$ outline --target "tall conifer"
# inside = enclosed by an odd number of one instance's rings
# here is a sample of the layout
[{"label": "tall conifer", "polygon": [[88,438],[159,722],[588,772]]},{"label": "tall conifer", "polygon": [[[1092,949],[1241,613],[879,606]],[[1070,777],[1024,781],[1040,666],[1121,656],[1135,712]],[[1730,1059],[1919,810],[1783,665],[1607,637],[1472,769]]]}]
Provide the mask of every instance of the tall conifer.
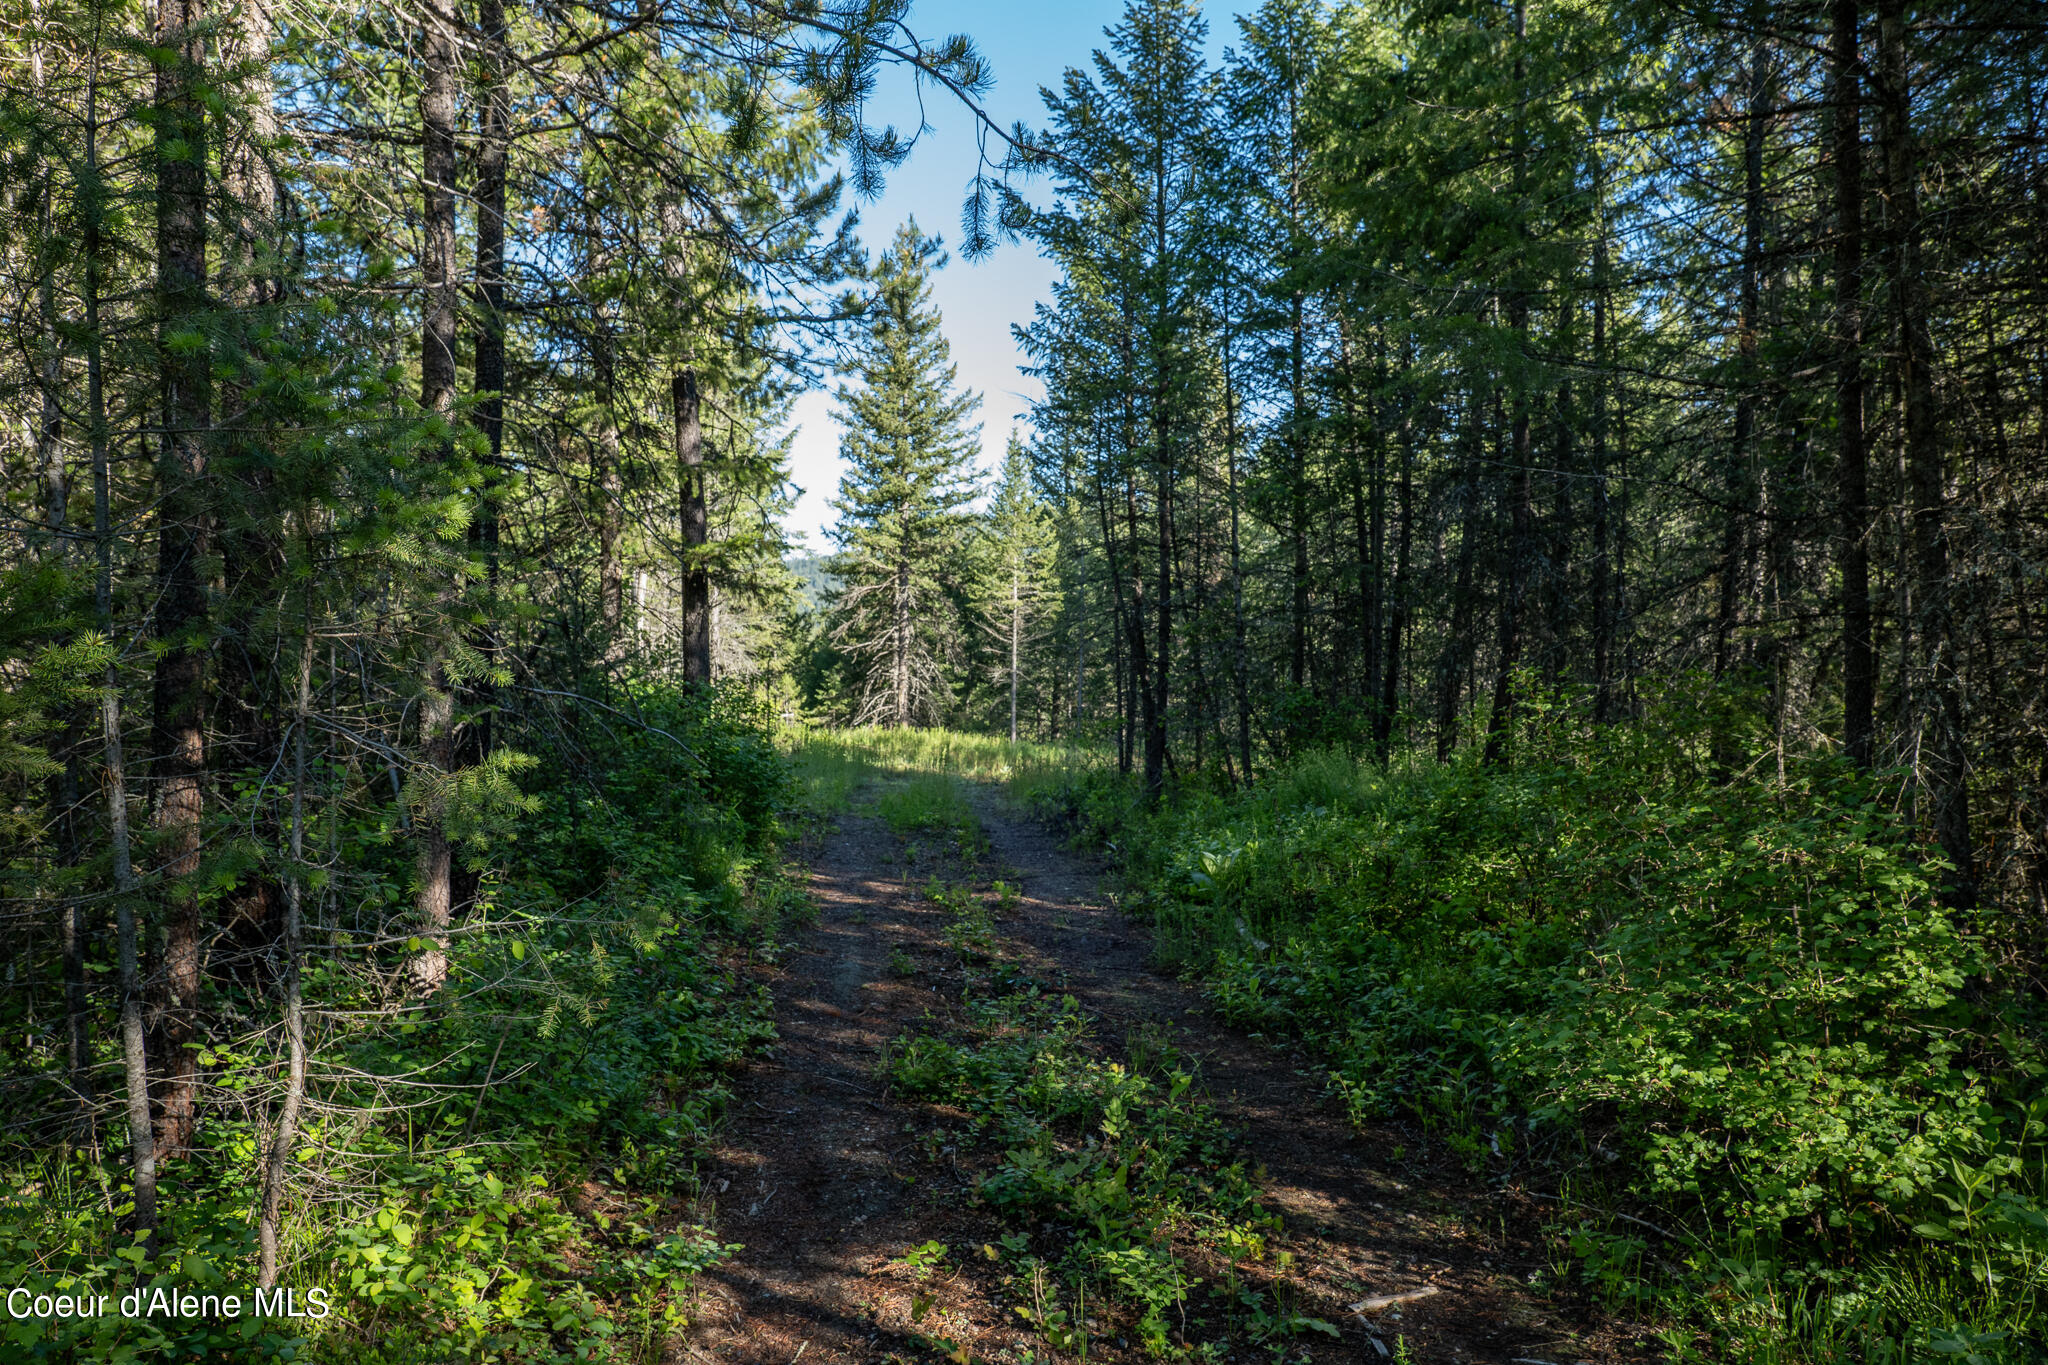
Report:
[{"label": "tall conifer", "polygon": [[945,664],[958,651],[965,564],[959,551],[966,520],[963,507],[974,495],[971,462],[978,440],[978,395],[956,389],[957,372],[931,300],[930,272],[945,259],[911,222],[900,229],[881,262],[873,321],[855,359],[861,387],[842,386],[838,395],[846,416],[840,454],[848,467],[833,505],[841,519],[831,534],[840,547],[829,569],[842,580],[831,637],[849,663],[849,697],[854,721],[902,726],[939,719],[952,699]]}]

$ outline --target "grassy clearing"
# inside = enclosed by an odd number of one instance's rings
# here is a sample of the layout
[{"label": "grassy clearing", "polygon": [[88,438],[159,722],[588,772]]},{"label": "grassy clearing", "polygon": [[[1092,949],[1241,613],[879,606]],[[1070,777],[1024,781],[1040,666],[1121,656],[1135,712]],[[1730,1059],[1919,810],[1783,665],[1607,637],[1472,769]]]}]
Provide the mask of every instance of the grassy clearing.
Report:
[{"label": "grassy clearing", "polygon": [[784,731],[784,746],[794,756],[800,779],[815,770],[828,790],[837,774],[867,771],[944,775],[977,782],[999,782],[1030,789],[1040,782],[1060,781],[1066,774],[1094,767],[1100,759],[1094,751],[1023,741],[1014,744],[1001,737],[932,729],[869,728],[838,731],[800,725]]}]

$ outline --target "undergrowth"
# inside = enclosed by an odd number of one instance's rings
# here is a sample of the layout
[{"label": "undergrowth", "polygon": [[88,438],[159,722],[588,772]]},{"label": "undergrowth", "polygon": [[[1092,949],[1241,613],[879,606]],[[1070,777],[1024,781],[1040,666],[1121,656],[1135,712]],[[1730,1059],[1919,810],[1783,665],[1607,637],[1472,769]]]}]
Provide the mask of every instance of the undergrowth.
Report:
[{"label": "undergrowth", "polygon": [[1938,904],[1939,871],[1878,782],[1822,758],[1788,763],[1783,779],[1747,775],[1712,749],[1710,718],[1669,701],[1655,723],[1586,728],[1564,709],[1539,718],[1507,767],[1401,761],[1386,769],[1332,752],[1308,756],[1236,793],[1185,789],[1148,811],[1129,784],[1098,765],[1037,786],[1045,813],[1121,856],[1129,907],[1153,921],[1161,954],[1205,980],[1221,1013],[1243,1026],[1298,1035],[1327,1058],[1330,1085],[1360,1123],[1401,1114],[1475,1174],[1555,1190],[1563,1212],[1555,1231],[1587,1292],[1668,1322],[1672,1359],[1771,1361],[2031,1360],[2043,1349],[2048,1110],[2036,1012],[1991,976],[1985,921]]},{"label": "undergrowth", "polygon": [[[0,1356],[9,1361],[293,1360],[368,1365],[644,1360],[682,1325],[695,1275],[733,1252],[692,1219],[696,1154],[730,1098],[726,1072],[773,1035],[765,994],[746,980],[747,960],[772,954],[807,905],[780,868],[781,812],[795,796],[765,718],[737,693],[710,701],[652,689],[631,699],[643,724],[588,740],[585,773],[539,773],[516,827],[493,848],[495,875],[451,943],[449,985],[432,997],[392,1000],[376,952],[401,962],[405,942],[380,946],[375,927],[408,887],[409,847],[394,827],[335,831],[354,857],[319,914],[330,955],[309,957],[306,992],[325,1006],[314,1028],[312,1109],[292,1167],[282,1261],[300,1311],[321,1291],[326,1317],[258,1317],[245,1310],[254,1278],[253,1192],[219,1175],[263,1136],[254,1124],[215,1123],[203,1149],[164,1168],[162,1250],[154,1256],[114,1226],[126,1198],[115,1163],[97,1145],[7,1155],[0,1201],[0,1281],[55,1293],[121,1294],[139,1286],[241,1295],[242,1316],[0,1320]],[[207,1053],[208,1083],[230,1090],[256,1076],[269,1057],[255,1048]]]},{"label": "undergrowth", "polygon": [[1011,1229],[983,1253],[1003,1266],[1014,1311],[1055,1351],[1085,1354],[1091,1320],[1113,1322],[1155,1356],[1217,1358],[1234,1334],[1285,1356],[1297,1335],[1336,1329],[1293,1309],[1284,1282],[1274,1283],[1267,1243],[1281,1222],[1261,1206],[1243,1159],[1214,1115],[1193,1093],[1193,1075],[1177,1052],[1160,1036],[1132,1041],[1128,1062],[1115,1060],[1093,1040],[1091,1024],[1071,996],[1055,998],[1000,966],[987,977],[990,993],[969,995],[957,1030],[906,1037],[889,1054],[887,1072],[896,1093],[963,1112],[964,1127],[933,1133],[931,1142],[967,1142],[999,1154],[977,1183],[977,1194]]}]

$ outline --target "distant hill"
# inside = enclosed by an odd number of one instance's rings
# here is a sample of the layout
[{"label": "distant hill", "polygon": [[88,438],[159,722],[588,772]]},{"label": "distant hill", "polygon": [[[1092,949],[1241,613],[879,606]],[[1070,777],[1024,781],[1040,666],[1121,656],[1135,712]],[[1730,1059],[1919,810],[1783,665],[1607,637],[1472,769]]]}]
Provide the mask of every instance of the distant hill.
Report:
[{"label": "distant hill", "polygon": [[840,579],[826,570],[824,566],[829,556],[817,554],[795,554],[785,557],[784,564],[799,579],[799,590],[806,610],[817,610],[822,604],[827,594],[839,587]]}]

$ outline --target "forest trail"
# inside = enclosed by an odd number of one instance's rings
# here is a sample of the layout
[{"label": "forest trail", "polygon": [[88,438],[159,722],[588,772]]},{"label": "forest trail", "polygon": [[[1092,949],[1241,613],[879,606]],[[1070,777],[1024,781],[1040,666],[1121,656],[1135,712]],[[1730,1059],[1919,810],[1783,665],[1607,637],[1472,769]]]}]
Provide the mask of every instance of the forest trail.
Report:
[{"label": "forest trail", "polygon": [[[891,1096],[884,1068],[889,1041],[949,1013],[968,978],[945,938],[946,912],[919,891],[932,856],[869,814],[845,814],[825,836],[808,869],[820,920],[783,959],[773,984],[779,1045],[740,1077],[733,1112],[705,1169],[705,1216],[742,1252],[705,1276],[693,1330],[680,1358],[702,1365],[885,1365],[889,1362],[1063,1360],[1005,1303],[1017,1295],[984,1247],[1001,1239],[1003,1223],[972,1196],[976,1162],[966,1148],[919,1139],[935,1107]],[[995,958],[1076,999],[1111,1054],[1133,1034],[1165,1043],[1197,1067],[1197,1086],[1252,1160],[1262,1203],[1286,1221],[1260,1265],[1243,1267],[1246,1284],[1271,1292],[1338,1329],[1335,1340],[1319,1329],[1264,1348],[1231,1336],[1211,1361],[1380,1361],[1573,1363],[1654,1359],[1615,1328],[1531,1293],[1524,1282],[1545,1267],[1539,1244],[1502,1237],[1499,1196],[1403,1158],[1424,1148],[1414,1129],[1356,1135],[1302,1058],[1213,1020],[1196,990],[1149,967],[1147,935],[1106,902],[1098,868],[986,787],[972,797],[987,843],[972,874],[1022,885],[1016,904],[996,922]],[[1106,1309],[1085,1358],[1134,1363],[1147,1358]],[[931,1242],[950,1249],[934,1274],[903,1258]],[[1363,1300],[1425,1292],[1369,1314],[1354,1311]]]}]

